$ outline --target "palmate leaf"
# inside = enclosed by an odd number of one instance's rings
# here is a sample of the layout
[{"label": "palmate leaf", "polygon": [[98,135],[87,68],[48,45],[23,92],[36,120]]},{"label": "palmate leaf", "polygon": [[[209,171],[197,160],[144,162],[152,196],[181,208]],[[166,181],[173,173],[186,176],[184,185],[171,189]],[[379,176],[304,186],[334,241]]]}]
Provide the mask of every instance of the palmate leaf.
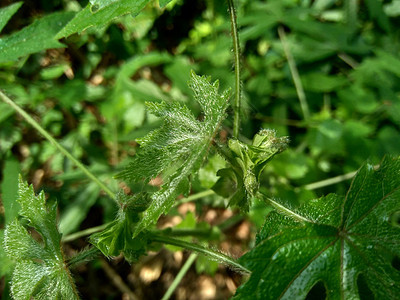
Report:
[{"label": "palmate leaf", "polygon": [[202,121],[197,120],[187,107],[177,102],[168,103],[164,102],[147,104],[150,112],[163,119],[163,126],[159,129],[152,132],[140,140],[141,147],[139,152],[134,158],[133,162],[121,173],[117,177],[136,181],[144,179],[146,182],[162,173],[164,183],[160,190],[151,195],[151,204],[144,214],[143,218],[137,226],[133,236],[135,236],[151,224],[157,221],[160,215],[167,212],[178,195],[187,193],[189,189],[189,176],[198,170],[222,121],[225,117],[225,111],[228,105],[228,90],[221,95],[218,92],[218,81],[211,84],[207,78],[199,76],[192,72],[189,84],[194,93],[196,100],[200,105],[204,115]]},{"label": "palmate leaf", "polygon": [[11,289],[12,295],[14,299],[53,299],[79,299],[74,283],[66,266],[61,248],[61,236],[57,229],[56,218],[56,205],[50,205],[46,204],[45,197],[43,192],[36,196],[34,195],[33,187],[23,182],[20,177],[19,184],[19,196],[18,201],[21,206],[20,215],[28,221],[28,226],[32,228],[41,235],[42,243],[33,238],[19,220],[15,220],[6,226],[4,241],[4,247],[5,251],[10,258],[16,261],[16,265],[12,276]]},{"label": "palmate leaf", "polygon": [[238,289],[235,299],[305,299],[310,290],[318,283],[322,282],[328,299],[360,299],[360,293],[370,293],[377,299],[399,299],[400,291],[400,273],[396,264],[400,256],[400,227],[397,220],[400,209],[400,158],[385,158],[378,170],[367,164],[360,169],[353,181],[347,195],[343,197],[333,194],[314,200],[295,210],[288,210],[286,215],[274,211],[269,214],[265,224],[257,238],[255,247],[239,261],[252,271],[250,279]]}]

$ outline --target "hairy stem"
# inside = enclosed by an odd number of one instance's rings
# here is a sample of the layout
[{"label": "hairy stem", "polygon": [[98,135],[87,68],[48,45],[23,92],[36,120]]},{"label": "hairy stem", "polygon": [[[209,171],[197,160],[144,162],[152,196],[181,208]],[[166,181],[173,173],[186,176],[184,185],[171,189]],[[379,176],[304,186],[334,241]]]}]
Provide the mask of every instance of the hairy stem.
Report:
[{"label": "hairy stem", "polygon": [[30,124],[39,132],[54,146],[63,154],[73,162],[78,168],[82,170],[87,177],[94,182],[105,192],[112,198],[115,199],[115,194],[106,186],[78,160],[70,154],[71,153],[60,144],[36,121],[27,113],[20,107],[15,103],[0,90],[0,96],[1,100],[7,104],[17,112]]},{"label": "hairy stem", "polygon": [[187,260],[180,270],[176,277],[172,283],[169,287],[167,291],[164,295],[162,299],[163,300],[168,300],[172,295],[175,290],[178,286],[189,269],[196,259],[198,255],[196,253],[192,253]]},{"label": "hairy stem", "polygon": [[228,8],[231,22],[231,31],[233,42],[234,61],[235,71],[235,90],[234,113],[233,137],[238,138],[239,134],[240,124],[240,118],[241,98],[241,94],[240,71],[240,50],[238,30],[237,28],[236,13],[234,5],[233,0],[227,0],[228,4]]},{"label": "hairy stem", "polygon": [[282,44],[285,55],[288,61],[288,63],[292,77],[298,97],[303,115],[305,121],[308,121],[310,117],[310,114],[308,105],[304,90],[301,81],[295,61],[292,55],[288,44],[286,39],[286,35],[284,30],[281,25],[278,29],[278,34]]},{"label": "hairy stem", "polygon": [[247,273],[251,273],[249,270],[240,264],[233,258],[220,252],[194,243],[188,242],[178,239],[154,233],[152,233],[149,238],[153,241],[176,246],[184,248],[188,250],[194,251],[205,255],[211,259],[227,265],[240,272]]},{"label": "hairy stem", "polygon": [[84,263],[94,259],[95,258],[101,253],[99,249],[95,247],[91,247],[80,252],[75,256],[71,258],[67,261],[69,268],[73,268],[78,265],[82,263]]}]

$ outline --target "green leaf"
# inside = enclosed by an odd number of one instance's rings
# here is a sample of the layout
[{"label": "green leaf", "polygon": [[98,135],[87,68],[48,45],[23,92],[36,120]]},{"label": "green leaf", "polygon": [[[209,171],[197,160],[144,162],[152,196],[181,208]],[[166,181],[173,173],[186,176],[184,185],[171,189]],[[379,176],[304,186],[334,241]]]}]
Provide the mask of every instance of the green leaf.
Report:
[{"label": "green leaf", "polygon": [[[9,274],[11,275],[14,265],[13,261],[9,258],[5,252],[4,247],[0,247],[0,278],[4,276]],[[1,229],[0,232],[0,245],[3,245],[4,239],[4,229]]]},{"label": "green leaf", "polygon": [[390,3],[384,4],[384,11],[387,16],[392,17],[396,17],[400,15],[400,0],[394,0]]},{"label": "green leaf", "polygon": [[55,35],[72,17],[74,13],[68,12],[58,12],[44,17],[36,21],[30,25],[11,35],[0,40],[0,62],[15,61],[20,57],[47,49],[54,48],[61,48],[65,46],[54,39]]},{"label": "green leaf", "polygon": [[94,205],[96,201],[99,197],[100,189],[97,184],[92,182],[93,183],[88,183],[85,189],[79,191],[79,192],[75,197],[75,201],[69,204],[65,209],[60,219],[59,226],[59,230],[64,236],[79,229],[79,226],[86,217],[90,208]]},{"label": "green leaf", "polygon": [[146,248],[147,242],[145,233],[141,234],[134,239],[131,238],[135,227],[140,218],[140,212],[144,211],[148,206],[151,200],[149,199],[147,194],[138,194],[134,196],[127,196],[121,191],[116,196],[116,201],[119,208],[116,219],[112,222],[101,232],[94,234],[90,237],[90,241],[106,256],[117,256],[122,252],[128,261],[133,262],[146,252]]},{"label": "green leaf", "polygon": [[375,19],[378,24],[384,31],[389,32],[391,28],[390,23],[388,16],[384,13],[382,2],[377,0],[366,0],[365,3],[368,9],[369,14],[371,18],[371,19]]},{"label": "green leaf", "polygon": [[162,173],[164,183],[161,189],[151,196],[152,202],[146,211],[143,219],[136,228],[134,235],[136,235],[153,223],[157,221],[160,215],[167,212],[178,195],[188,193],[189,183],[188,177],[199,169],[214,137],[222,121],[225,117],[225,111],[228,105],[228,94],[227,90],[221,96],[218,92],[218,81],[211,84],[207,78],[199,76],[192,72],[189,84],[194,93],[196,100],[200,105],[204,115],[203,121],[198,121],[187,107],[177,102],[147,103],[149,111],[155,115],[163,119],[164,123],[160,129],[153,131],[139,141],[141,148],[131,164],[121,173],[117,177],[136,181],[144,179],[146,182]]},{"label": "green leaf", "polygon": [[92,6],[92,10],[93,12],[104,8],[105,7],[115,2],[117,2],[120,0],[89,0],[89,1]]},{"label": "green leaf", "polygon": [[3,171],[4,176],[3,180],[1,184],[2,202],[5,210],[5,221],[7,225],[9,223],[17,217],[19,209],[19,205],[17,201],[18,191],[18,175],[20,170],[20,166],[18,161],[13,157],[6,159]]},{"label": "green leaf", "polygon": [[118,90],[124,81],[129,81],[134,74],[141,68],[145,66],[156,66],[171,61],[170,55],[166,53],[154,52],[154,51],[144,55],[137,55],[127,61],[120,67],[118,72],[116,76],[116,85],[115,89]]},{"label": "green leaf", "polygon": [[149,67],[163,64],[171,60],[171,57],[166,53],[152,52],[145,55],[138,55],[129,60],[120,67],[115,79],[115,83],[111,98],[109,101],[102,103],[101,111],[104,116],[108,119],[116,118],[124,121],[124,126],[119,133],[120,139],[125,134],[132,134],[133,130],[142,125],[146,116],[145,101],[159,101],[160,97],[165,98],[165,94],[161,90],[159,86],[148,80],[143,79],[134,81],[130,78],[141,68],[145,66]]},{"label": "green leaf", "polygon": [[61,246],[61,236],[57,230],[56,215],[56,204],[52,205],[46,204],[44,192],[42,192],[37,196],[34,194],[33,187],[23,182],[20,177],[19,184],[19,196],[18,201],[21,206],[20,215],[28,221],[28,226],[40,234],[41,242],[34,238],[20,221],[16,219],[6,227],[4,242],[4,248],[8,256],[16,261],[16,265],[12,278],[11,291],[14,299],[29,299],[32,297],[35,299],[79,299],[78,295],[69,271],[66,267]]},{"label": "green leaf", "polygon": [[159,4],[161,8],[165,7],[168,3],[172,1],[173,0],[159,0]]},{"label": "green leaf", "polygon": [[217,174],[220,178],[212,188],[216,193],[230,199],[230,205],[235,205],[245,212],[249,210],[251,198],[255,196],[259,188],[259,181],[261,173],[269,161],[277,154],[283,151],[287,148],[289,141],[288,137],[276,137],[276,133],[274,130],[264,129],[254,136],[252,145],[247,145],[240,141],[235,139],[230,139],[228,145],[230,150],[219,149],[231,165],[229,168],[219,170]]},{"label": "green leaf", "polygon": [[96,4],[94,8],[90,3],[82,10],[76,14],[74,18],[57,34],[56,38],[58,39],[70,36],[75,33],[82,33],[86,29],[93,26],[97,26],[102,27],[108,24],[117,17],[127,14],[137,15],[145,6],[150,0],[134,0],[136,1],[128,0],[111,0],[105,1],[95,0],[90,2]]},{"label": "green leaf", "polygon": [[343,152],[343,138],[342,140],[343,132],[343,125],[338,121],[334,119],[328,119],[323,121],[314,128],[310,129],[307,135],[307,139],[309,143],[311,150],[313,154],[317,155],[321,153],[339,153]]},{"label": "green leaf", "polygon": [[397,220],[400,209],[400,157],[394,158],[386,157],[376,171],[372,165],[364,165],[356,175],[345,198],[334,194],[310,201],[297,209],[286,208],[286,215],[275,211],[269,214],[264,226],[257,237],[255,248],[241,258],[240,262],[253,271],[250,279],[238,289],[235,299],[266,299],[266,294],[268,299],[305,299],[310,290],[318,283],[322,283],[326,290],[327,299],[360,299],[360,294],[368,290],[377,299],[397,299],[400,294],[400,274],[394,263],[400,256],[400,228]]},{"label": "green leaf", "polygon": [[21,6],[22,6],[23,2],[16,2],[16,3],[0,9],[0,33],[2,30],[8,22],[11,17],[16,13]]},{"label": "green leaf", "polygon": [[301,76],[303,85],[305,90],[319,93],[326,92],[330,92],[341,89],[340,88],[348,83],[348,79],[344,77],[340,76],[331,76],[315,72],[314,72]]},{"label": "green leaf", "polygon": [[40,71],[40,75],[42,79],[46,80],[50,80],[58,78],[63,75],[65,71],[69,68],[68,64],[60,64],[58,65],[52,66],[45,68]]},{"label": "green leaf", "polygon": [[206,273],[207,275],[214,276],[218,269],[219,265],[219,263],[208,258],[207,256],[203,255],[198,255],[198,257],[196,260],[195,267],[197,274]]}]

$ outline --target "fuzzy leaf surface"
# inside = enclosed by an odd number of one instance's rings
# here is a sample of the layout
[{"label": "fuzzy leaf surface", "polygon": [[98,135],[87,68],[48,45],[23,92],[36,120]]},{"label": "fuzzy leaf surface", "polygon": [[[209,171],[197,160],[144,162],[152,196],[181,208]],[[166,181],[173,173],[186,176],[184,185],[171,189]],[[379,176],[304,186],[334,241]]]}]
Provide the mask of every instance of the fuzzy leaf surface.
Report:
[{"label": "fuzzy leaf surface", "polygon": [[228,91],[220,95],[218,91],[218,82],[210,83],[209,79],[192,73],[189,85],[193,91],[197,102],[199,103],[204,115],[202,121],[197,120],[190,110],[185,105],[175,102],[147,103],[150,112],[163,119],[163,126],[138,141],[142,146],[131,164],[121,173],[116,177],[137,181],[144,179],[146,182],[162,173],[164,182],[160,190],[151,195],[151,203],[135,231],[134,236],[159,219],[160,215],[167,212],[178,195],[187,193],[190,186],[188,177],[199,169],[214,137],[222,121],[225,117],[225,111],[228,105]]},{"label": "fuzzy leaf surface", "polygon": [[47,49],[65,47],[64,45],[56,40],[55,36],[59,30],[65,26],[69,20],[73,17],[73,13],[69,12],[58,12],[46,16],[33,22],[32,24],[9,36],[0,39],[0,63],[2,62],[15,61],[20,57]]},{"label": "fuzzy leaf surface", "polygon": [[250,279],[238,289],[235,299],[304,299],[315,284],[322,282],[326,290],[327,299],[360,299],[360,294],[367,290],[377,299],[398,299],[400,292],[400,271],[394,267],[400,256],[400,228],[395,219],[400,210],[400,158],[388,158],[384,159],[378,170],[374,170],[372,165],[364,165],[356,175],[345,197],[332,194],[309,202],[297,209],[289,209],[286,215],[274,211],[269,214],[265,223],[256,240],[256,246],[239,261],[252,271]]},{"label": "fuzzy leaf surface", "polygon": [[61,236],[57,230],[56,215],[56,205],[47,205],[43,191],[37,196],[34,194],[33,187],[23,182],[20,177],[19,184],[19,196],[18,201],[21,206],[20,215],[28,221],[28,226],[32,228],[40,235],[43,242],[39,241],[33,237],[19,220],[15,220],[9,224],[6,228],[4,240],[4,248],[8,256],[12,259],[16,261],[16,266],[12,277],[11,288],[12,295],[14,299],[54,299],[79,299],[75,286],[68,269],[65,264],[63,254],[61,248]]}]

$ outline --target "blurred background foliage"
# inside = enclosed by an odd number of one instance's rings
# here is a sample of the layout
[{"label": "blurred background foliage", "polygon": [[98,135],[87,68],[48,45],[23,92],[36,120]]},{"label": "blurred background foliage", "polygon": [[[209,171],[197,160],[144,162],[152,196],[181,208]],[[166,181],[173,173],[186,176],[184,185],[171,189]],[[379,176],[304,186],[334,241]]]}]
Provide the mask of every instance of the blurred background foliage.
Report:
[{"label": "blurred background foliage", "polygon": [[[268,195],[294,202],[301,202],[330,192],[345,193],[350,181],[340,180],[335,184],[310,184],[356,171],[367,159],[377,165],[386,153],[400,156],[400,0],[268,0],[236,0],[240,32],[243,97],[241,139],[248,141],[262,128],[275,128],[279,136],[287,135],[291,138],[290,148],[275,158],[262,175],[262,187]],[[128,163],[138,146],[135,140],[160,125],[158,119],[146,112],[144,101],[178,100],[189,106],[196,114],[200,112],[187,85],[191,69],[220,81],[222,90],[234,86],[233,62],[229,20],[225,1],[209,0],[173,0],[162,10],[156,1],[149,3],[138,16],[126,15],[115,19],[105,26],[89,28],[81,34],[75,34],[60,40],[67,47],[41,51],[12,61],[0,58],[0,88],[27,111],[66,148],[100,178],[115,190],[119,188],[134,192],[144,188],[115,182],[112,177]],[[111,201],[47,141],[4,104],[0,102],[0,177],[2,181],[2,199],[16,197],[14,178],[19,171],[38,189],[42,189],[60,204],[60,230],[65,234],[102,224],[114,218],[115,208]],[[53,0],[49,1],[26,1],[1,32],[1,38],[6,38],[41,17],[61,10],[71,15],[87,5],[88,1]],[[194,214],[184,214],[177,208],[172,210],[169,218],[180,217],[185,228],[210,227],[197,224],[194,220],[206,220],[210,208],[222,215],[227,202],[209,193],[195,202]],[[209,189],[217,179],[215,172],[224,166],[224,160],[210,152],[210,158],[194,179],[193,194]],[[247,220],[239,220],[257,225],[252,231],[262,224],[267,207],[255,200]],[[218,268],[202,257],[197,260],[196,271],[214,274]],[[230,135],[233,116],[231,111],[220,137],[222,141]],[[251,243],[253,234],[239,240],[239,255]],[[0,225],[16,213],[6,208],[0,216]],[[7,274],[12,267],[4,261],[0,266],[0,276]],[[72,249],[82,247],[86,242],[83,238],[71,244]],[[293,68],[297,71],[299,84],[295,85]],[[146,299],[157,299],[156,291]],[[2,8],[13,1],[1,1]],[[216,241],[225,239],[218,232]]]}]

